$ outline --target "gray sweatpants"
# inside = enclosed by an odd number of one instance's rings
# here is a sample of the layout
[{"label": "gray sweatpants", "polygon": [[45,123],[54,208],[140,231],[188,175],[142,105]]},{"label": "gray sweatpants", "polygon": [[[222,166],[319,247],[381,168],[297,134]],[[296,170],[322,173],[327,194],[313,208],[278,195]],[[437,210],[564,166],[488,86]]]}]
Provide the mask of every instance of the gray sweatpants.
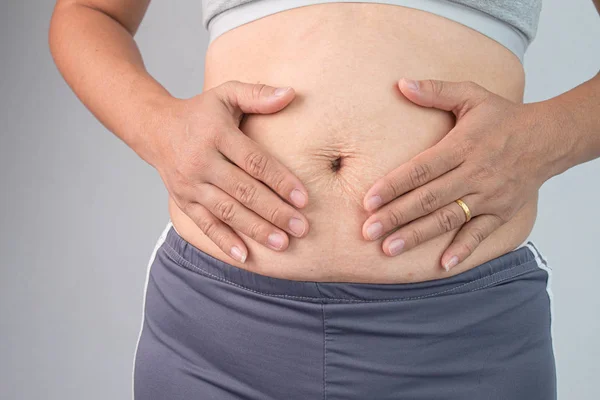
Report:
[{"label": "gray sweatpants", "polygon": [[194,247],[178,235],[169,221],[151,257],[144,297],[144,315],[134,361],[134,400],[376,400],[397,399],[420,400],[556,400],[556,374],[551,327],[552,311],[551,272],[545,260],[532,242],[465,272],[446,278],[418,283],[386,284],[298,281],[270,277],[238,268],[215,258]]}]

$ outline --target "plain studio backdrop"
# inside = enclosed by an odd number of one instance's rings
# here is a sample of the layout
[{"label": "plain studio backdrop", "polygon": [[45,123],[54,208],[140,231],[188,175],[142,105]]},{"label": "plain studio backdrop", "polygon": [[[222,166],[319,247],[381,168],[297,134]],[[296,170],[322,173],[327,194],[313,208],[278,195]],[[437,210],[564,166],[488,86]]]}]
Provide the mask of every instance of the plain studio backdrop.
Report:
[{"label": "plain studio backdrop", "polygon": [[[52,61],[47,42],[47,32],[54,1],[1,0],[0,11],[0,400],[131,399],[133,353],[139,333],[146,267],[154,246],[168,219],[166,191],[157,172],[95,120],[67,86]],[[538,219],[530,236],[553,268],[554,334],[560,399],[599,400],[600,346],[600,262],[597,257],[600,243],[600,159],[577,166],[547,181],[541,188]],[[525,58],[527,78],[525,103],[552,98],[591,78],[600,68],[600,20],[591,0],[544,0],[538,33]],[[201,24],[201,1],[153,1],[136,37],[148,69],[175,97],[190,97],[202,91],[204,62],[208,36]]]}]

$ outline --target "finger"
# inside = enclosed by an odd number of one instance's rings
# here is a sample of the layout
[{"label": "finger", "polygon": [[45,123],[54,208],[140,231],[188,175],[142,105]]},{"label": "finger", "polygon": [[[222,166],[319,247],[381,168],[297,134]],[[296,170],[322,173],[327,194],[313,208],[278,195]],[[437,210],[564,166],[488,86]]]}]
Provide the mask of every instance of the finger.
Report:
[{"label": "finger", "polygon": [[479,85],[471,81],[461,81],[457,82],[437,80],[430,79],[426,80],[417,80],[413,85],[409,79],[403,78],[398,82],[399,90],[412,102],[421,106],[440,109],[453,112],[457,118],[461,118],[466,111],[475,107],[488,97],[491,92]]},{"label": "finger", "polygon": [[289,87],[276,87],[263,84],[255,84],[242,82],[235,80],[230,80],[218,86],[213,89],[218,97],[229,109],[237,121],[240,118],[242,113],[253,113],[268,114],[276,112],[288,105],[295,96],[295,92],[293,88]]},{"label": "finger", "polygon": [[471,188],[462,176],[464,172],[457,168],[439,178],[392,201],[367,218],[363,226],[363,237],[367,240],[374,240],[393,230],[430,213],[470,192]]},{"label": "finger", "polygon": [[465,260],[479,245],[487,237],[505,223],[502,219],[494,215],[489,214],[485,214],[472,219],[461,228],[449,246],[444,252],[441,259],[441,263],[445,270],[448,271],[459,263]]},{"label": "finger", "polygon": [[285,202],[261,182],[253,178],[235,165],[224,159],[214,163],[214,169],[210,175],[206,177],[207,181],[223,190],[246,207],[274,225],[287,231],[297,237],[301,237],[308,233],[308,222],[305,217],[294,208]]},{"label": "finger", "polygon": [[289,240],[287,234],[245,207],[235,199],[219,188],[210,184],[201,184],[199,190],[198,202],[208,209],[212,214],[229,226],[243,233],[257,242],[277,251],[285,250],[289,244]]},{"label": "finger", "polygon": [[382,248],[385,254],[392,256],[397,255],[404,251],[411,249],[440,235],[458,228],[462,226],[466,221],[466,216],[463,210],[455,201],[437,210],[433,213],[418,219],[399,229],[387,237],[382,244]]},{"label": "finger", "polygon": [[232,127],[229,133],[218,136],[216,143],[217,149],[230,160],[253,177],[263,182],[283,198],[289,200],[295,205],[300,208],[304,207],[308,200],[307,192],[299,179],[293,174],[282,164],[270,154],[259,147],[257,143],[248,137],[236,127]]},{"label": "finger", "polygon": [[457,144],[447,136],[433,146],[418,154],[383,177],[377,180],[367,192],[363,200],[365,210],[372,211],[405,193],[418,187],[423,185],[458,166],[463,160],[463,152],[460,144]]},{"label": "finger", "polygon": [[192,202],[182,209],[201,230],[208,237],[226,254],[238,261],[244,263],[247,257],[248,251],[244,243],[238,235],[228,226],[222,222],[203,206],[197,202]]}]

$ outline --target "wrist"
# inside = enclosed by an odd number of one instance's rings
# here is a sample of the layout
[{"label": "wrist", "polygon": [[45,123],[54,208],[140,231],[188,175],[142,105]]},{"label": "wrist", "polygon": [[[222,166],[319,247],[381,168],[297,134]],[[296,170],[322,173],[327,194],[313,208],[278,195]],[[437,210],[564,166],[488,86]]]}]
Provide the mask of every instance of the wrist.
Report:
[{"label": "wrist", "polygon": [[535,121],[533,126],[538,128],[533,131],[537,134],[536,140],[541,141],[541,146],[540,163],[539,170],[542,176],[542,183],[554,177],[561,174],[576,164],[574,158],[579,145],[578,141],[576,122],[569,108],[563,103],[559,97],[555,97],[544,101],[533,103],[529,103],[529,106],[535,108]]},{"label": "wrist", "polygon": [[162,157],[163,151],[167,143],[168,134],[173,129],[173,125],[177,118],[177,110],[183,100],[170,95],[161,93],[146,100],[140,111],[140,118],[128,144],[142,159],[156,169]]},{"label": "wrist", "polygon": [[554,162],[551,166],[551,177],[559,174],[575,166],[595,159],[600,157],[600,120],[598,111],[600,104],[600,74],[596,74],[593,78],[558,96],[536,104],[541,104],[544,109],[546,122],[536,125],[549,132],[551,137],[550,144],[553,148]]}]

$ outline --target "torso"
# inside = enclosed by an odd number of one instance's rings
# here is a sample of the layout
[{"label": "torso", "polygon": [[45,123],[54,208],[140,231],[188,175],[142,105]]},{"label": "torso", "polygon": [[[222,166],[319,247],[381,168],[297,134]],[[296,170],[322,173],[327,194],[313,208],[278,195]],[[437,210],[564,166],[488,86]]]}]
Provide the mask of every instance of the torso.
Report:
[{"label": "torso", "polygon": [[[416,282],[442,278],[462,272],[515,249],[530,235],[537,213],[537,193],[513,218],[486,238],[469,257],[447,273],[440,265],[441,256],[459,229],[453,230],[394,257],[385,256],[381,248],[384,237],[374,241],[365,241],[360,230],[369,215],[362,207],[363,196],[375,181],[441,139],[454,126],[454,117],[448,112],[416,106],[403,97],[395,83],[402,77],[456,81],[471,80],[493,92],[516,102],[522,102],[525,79],[522,65],[514,54],[497,42],[463,25],[423,11],[393,5],[369,3],[326,3],[291,9],[264,17],[226,32],[211,43],[206,54],[204,91],[229,80],[293,87],[297,95],[287,107],[275,114],[247,116],[239,129],[279,160],[302,181],[309,193],[309,204],[299,211],[309,220],[310,233],[301,240],[288,234],[289,246],[283,253],[272,250],[237,231],[249,250],[246,263],[239,263],[224,253],[169,199],[169,211],[174,227],[185,240],[206,253],[227,263],[264,275],[291,280],[384,283]],[[340,154],[347,154],[342,171],[333,172],[329,163]]]}]

